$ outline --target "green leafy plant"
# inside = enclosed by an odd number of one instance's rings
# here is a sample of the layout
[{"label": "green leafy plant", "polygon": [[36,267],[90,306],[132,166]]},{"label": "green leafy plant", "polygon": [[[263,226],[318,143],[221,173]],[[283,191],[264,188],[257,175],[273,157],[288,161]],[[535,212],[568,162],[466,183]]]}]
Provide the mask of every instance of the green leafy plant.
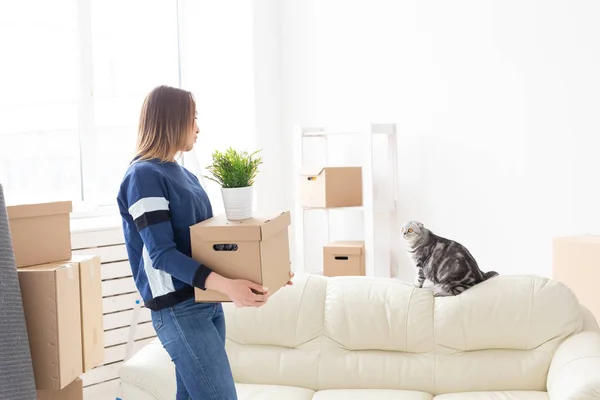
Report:
[{"label": "green leafy plant", "polygon": [[246,151],[239,152],[230,147],[224,152],[215,150],[212,155],[213,163],[206,168],[212,176],[206,176],[204,177],[215,182],[224,188],[237,188],[251,186],[253,185],[258,172],[258,166],[262,164],[262,157],[255,156],[261,150],[257,150],[250,154]]}]

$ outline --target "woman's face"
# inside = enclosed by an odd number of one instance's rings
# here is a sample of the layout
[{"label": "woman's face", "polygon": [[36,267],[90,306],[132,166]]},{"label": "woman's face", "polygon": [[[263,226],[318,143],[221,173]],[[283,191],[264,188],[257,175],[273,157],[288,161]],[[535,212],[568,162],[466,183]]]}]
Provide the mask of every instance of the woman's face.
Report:
[{"label": "woman's face", "polygon": [[194,121],[193,122],[191,131],[187,134],[185,147],[182,151],[190,151],[193,149],[194,145],[197,140],[199,132],[199,130],[196,117],[194,117]]}]

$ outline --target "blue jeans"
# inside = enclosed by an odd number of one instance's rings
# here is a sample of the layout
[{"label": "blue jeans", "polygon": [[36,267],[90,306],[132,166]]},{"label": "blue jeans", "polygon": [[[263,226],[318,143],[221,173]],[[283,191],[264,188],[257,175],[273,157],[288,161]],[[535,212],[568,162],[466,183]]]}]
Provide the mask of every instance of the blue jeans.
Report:
[{"label": "blue jeans", "polygon": [[176,400],[238,400],[229,361],[225,349],[225,323],[222,305],[218,303],[196,303],[193,298],[174,306],[151,312],[153,326],[163,346],[169,354],[176,368],[177,393]]}]

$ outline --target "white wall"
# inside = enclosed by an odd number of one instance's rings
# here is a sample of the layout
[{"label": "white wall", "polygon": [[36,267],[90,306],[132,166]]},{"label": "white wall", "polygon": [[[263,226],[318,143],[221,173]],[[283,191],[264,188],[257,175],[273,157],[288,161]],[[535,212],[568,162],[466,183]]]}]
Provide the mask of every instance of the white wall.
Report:
[{"label": "white wall", "polygon": [[[324,124],[393,121],[399,124],[399,160],[400,212],[402,219],[420,219],[438,234],[455,239],[468,246],[484,270],[495,269],[502,273],[551,274],[551,238],[557,235],[600,231],[600,186],[597,182],[600,160],[596,155],[600,144],[600,44],[600,3],[593,0],[568,1],[414,0],[397,1],[285,0],[281,9],[282,107],[283,144],[286,154],[291,154],[293,124]],[[396,276],[412,280],[413,270],[402,243],[398,242],[400,266]],[[285,201],[289,207],[293,204],[292,190],[288,180]],[[290,163],[286,163],[284,176],[295,179]]]},{"label": "white wall", "polygon": [[[239,150],[253,151],[257,146],[255,106],[255,86],[253,18],[253,7],[251,3],[226,0],[215,2],[201,2],[189,0],[182,2],[181,13],[182,17],[183,43],[181,47],[182,67],[182,86],[193,92],[196,99],[200,132],[195,151],[199,163],[204,172],[212,160],[211,155],[214,149],[223,150],[227,147],[232,146]],[[224,209],[219,185],[207,180],[207,191],[211,199],[214,214],[223,213]],[[186,162],[193,161],[190,157],[186,157]],[[235,8],[236,13],[230,12]]]},{"label": "white wall", "polygon": [[[286,154],[282,149],[283,137],[282,133],[281,36],[280,0],[255,0],[251,2],[240,2],[233,0],[214,2],[201,2],[184,0],[181,12],[184,35],[181,52],[183,69],[182,85],[195,94],[198,110],[198,122],[201,134],[195,148],[196,158],[205,174],[205,167],[211,163],[211,155],[214,149],[224,150],[228,146],[251,152],[260,148],[264,162],[257,177],[255,195],[255,208],[258,213],[265,214],[286,210],[285,190],[281,190],[281,183],[285,181],[284,171],[280,166],[286,162]],[[224,212],[219,185],[207,180],[206,182],[215,214]],[[194,158],[187,156],[186,160],[195,171]]]},{"label": "white wall", "polygon": [[282,99],[281,16],[281,0],[253,0],[253,22],[254,84],[256,148],[261,150],[263,161],[256,183],[257,202],[256,206],[257,212],[264,214],[283,211],[286,207],[285,191],[280,189],[285,179],[284,170],[280,167],[285,164],[288,158],[282,147],[284,138],[282,134]]}]

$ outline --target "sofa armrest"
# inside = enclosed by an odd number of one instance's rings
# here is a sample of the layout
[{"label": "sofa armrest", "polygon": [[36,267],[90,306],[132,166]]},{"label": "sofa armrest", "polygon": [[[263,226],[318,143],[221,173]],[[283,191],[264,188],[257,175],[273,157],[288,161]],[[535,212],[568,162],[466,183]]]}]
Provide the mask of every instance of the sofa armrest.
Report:
[{"label": "sofa armrest", "polygon": [[550,400],[591,400],[600,398],[600,333],[588,331],[576,334],[566,339],[557,349],[550,365],[547,381],[547,389]]}]

